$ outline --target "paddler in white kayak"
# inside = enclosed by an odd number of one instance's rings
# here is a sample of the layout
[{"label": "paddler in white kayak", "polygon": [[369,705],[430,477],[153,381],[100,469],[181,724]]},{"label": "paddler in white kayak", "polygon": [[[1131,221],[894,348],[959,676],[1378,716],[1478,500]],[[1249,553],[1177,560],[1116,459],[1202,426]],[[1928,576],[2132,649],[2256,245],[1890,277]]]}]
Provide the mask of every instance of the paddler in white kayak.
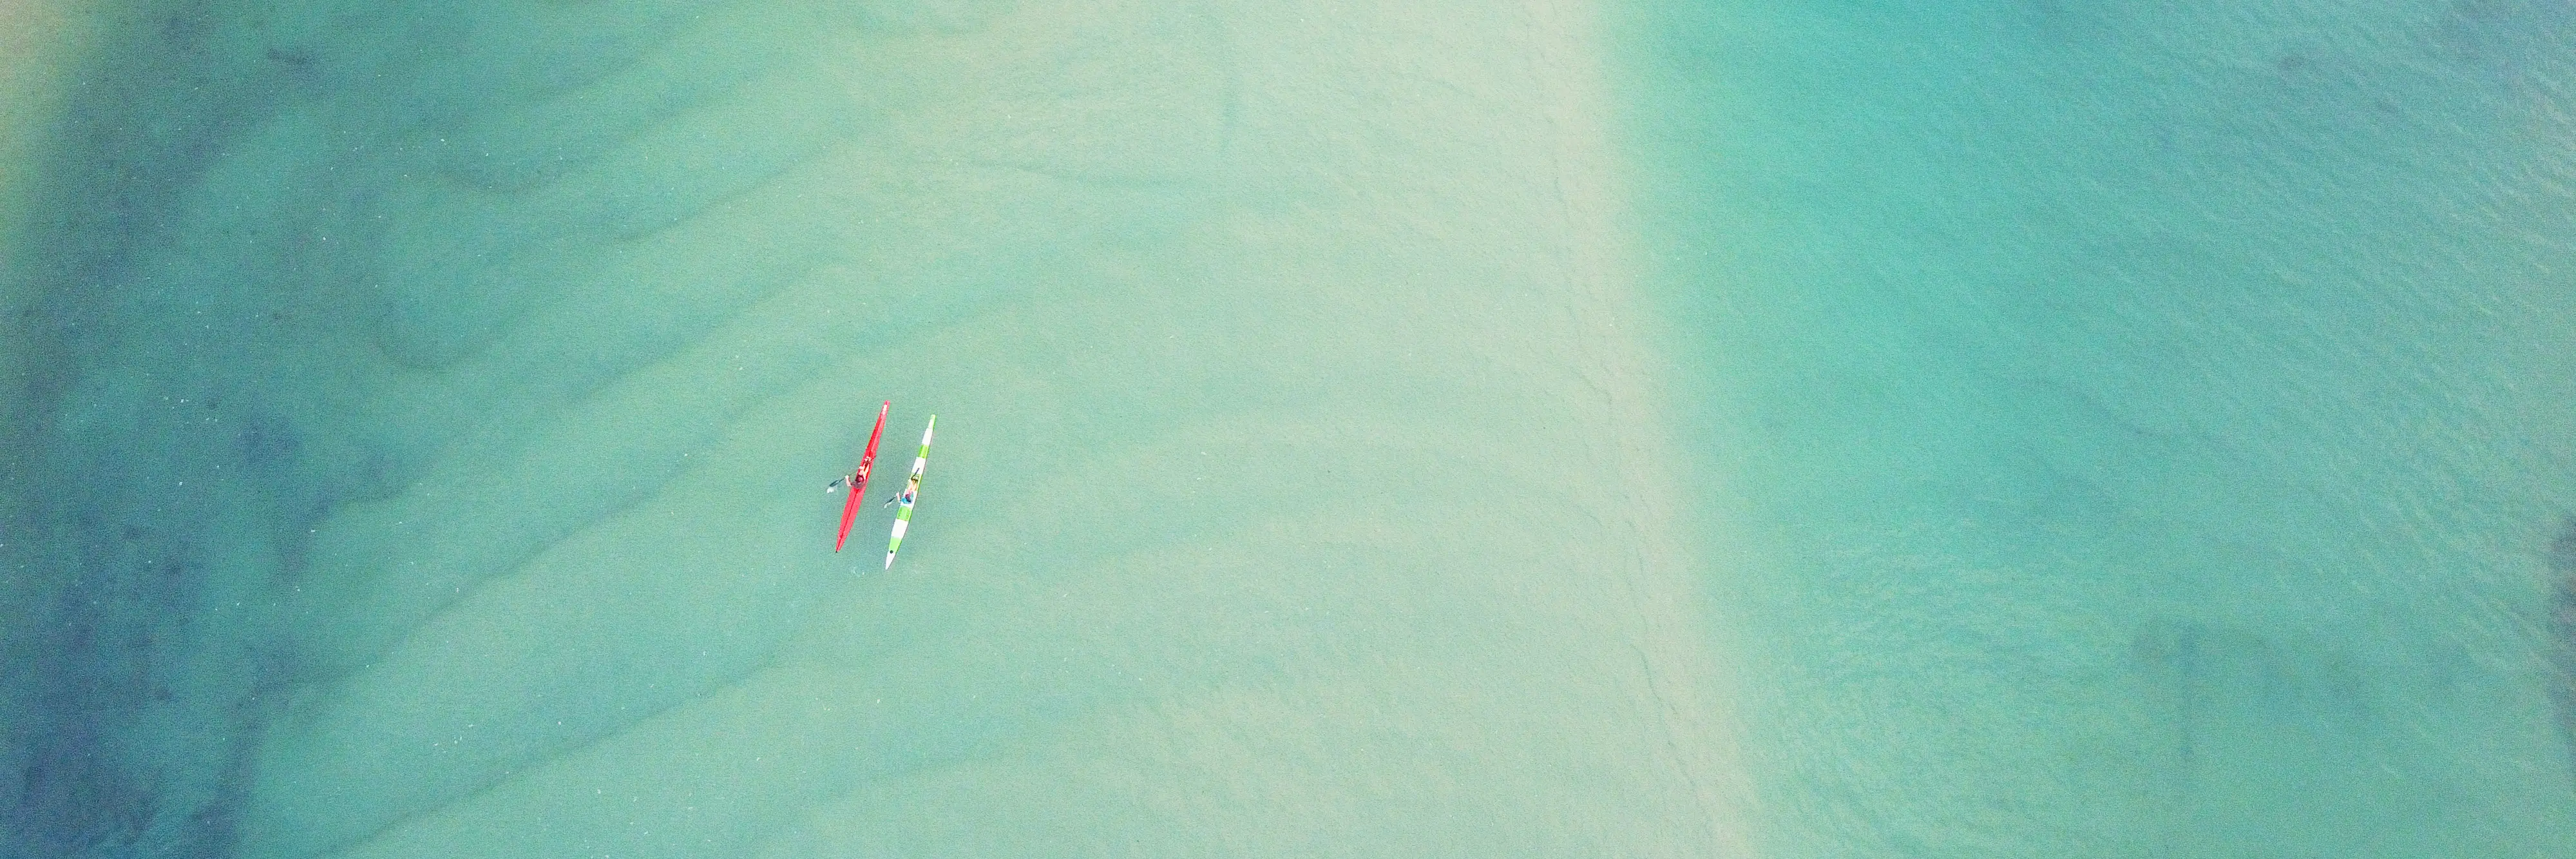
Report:
[{"label": "paddler in white kayak", "polygon": [[903,491],[886,503],[900,505],[892,530],[884,567],[890,569],[909,524],[926,464],[926,459],[932,440],[936,419],[935,413],[926,424],[919,453],[912,467]]}]

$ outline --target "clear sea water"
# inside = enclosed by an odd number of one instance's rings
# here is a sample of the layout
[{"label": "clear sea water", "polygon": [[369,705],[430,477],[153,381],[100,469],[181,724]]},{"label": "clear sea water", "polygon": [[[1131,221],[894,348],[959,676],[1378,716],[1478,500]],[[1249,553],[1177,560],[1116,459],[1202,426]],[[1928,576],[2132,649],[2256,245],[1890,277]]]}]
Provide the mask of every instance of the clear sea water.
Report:
[{"label": "clear sea water", "polygon": [[[2538,0],[2431,3],[1338,3],[1331,2],[128,3],[45,9],[64,47],[9,59],[0,339],[9,455],[0,464],[0,856],[2565,856],[2576,840],[2576,304],[2576,6]],[[941,427],[903,554],[882,570],[888,496],[930,413]],[[847,552],[831,552],[844,473],[890,398],[880,471]]]}]

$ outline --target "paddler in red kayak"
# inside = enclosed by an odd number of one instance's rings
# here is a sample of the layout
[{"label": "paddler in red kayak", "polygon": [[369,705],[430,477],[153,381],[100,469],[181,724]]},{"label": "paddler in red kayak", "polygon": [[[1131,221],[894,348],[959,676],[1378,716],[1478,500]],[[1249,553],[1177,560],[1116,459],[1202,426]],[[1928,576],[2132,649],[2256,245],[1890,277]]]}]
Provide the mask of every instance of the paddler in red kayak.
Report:
[{"label": "paddler in red kayak", "polygon": [[839,534],[836,538],[835,551],[840,551],[853,524],[857,508],[872,470],[874,457],[890,405],[888,401],[882,404],[874,429],[856,470],[853,474],[832,481],[826,488],[827,493],[846,486],[851,490],[841,519]]}]

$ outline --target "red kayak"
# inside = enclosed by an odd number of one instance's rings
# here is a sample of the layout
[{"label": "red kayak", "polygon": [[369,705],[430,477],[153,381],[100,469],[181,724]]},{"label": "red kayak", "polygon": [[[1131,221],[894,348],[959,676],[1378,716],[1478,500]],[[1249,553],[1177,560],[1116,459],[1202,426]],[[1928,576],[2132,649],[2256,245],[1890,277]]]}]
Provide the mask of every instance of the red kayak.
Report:
[{"label": "red kayak", "polygon": [[835,552],[840,551],[853,524],[856,511],[864,493],[890,404],[890,400],[883,402],[874,428],[856,472],[849,479],[849,496],[841,519],[839,535],[836,539]]}]

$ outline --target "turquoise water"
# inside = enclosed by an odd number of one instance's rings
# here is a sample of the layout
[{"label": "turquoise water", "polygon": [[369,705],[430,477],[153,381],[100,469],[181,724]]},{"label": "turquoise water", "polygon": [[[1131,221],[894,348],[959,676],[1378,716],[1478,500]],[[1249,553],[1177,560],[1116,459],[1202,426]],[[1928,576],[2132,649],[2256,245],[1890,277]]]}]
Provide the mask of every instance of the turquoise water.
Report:
[{"label": "turquoise water", "polygon": [[[2429,5],[1816,4],[888,2],[704,2],[100,7],[97,45],[54,71],[69,84],[43,155],[9,174],[35,202],[1,273],[12,379],[5,507],[0,855],[249,857],[1082,855],[2553,856],[2576,839],[2576,619],[2552,618],[2576,564],[2551,554],[2576,509],[2576,290],[2568,289],[2570,10],[2537,0]],[[824,494],[890,397],[879,498],[933,411],[941,429],[902,558],[880,570],[890,513],[869,500],[846,553],[830,552],[842,496]]]},{"label": "turquoise water", "polygon": [[2576,839],[2570,756],[2547,691],[2551,544],[2576,501],[2576,334],[2566,193],[2570,10],[2558,4],[1821,4],[1716,4],[1630,15],[1640,131],[1658,284],[1694,398],[1685,420],[1710,503],[1700,519],[1762,562],[1710,567],[1746,680],[1747,766],[1762,799],[1761,852],[1781,856],[2562,855]]}]

